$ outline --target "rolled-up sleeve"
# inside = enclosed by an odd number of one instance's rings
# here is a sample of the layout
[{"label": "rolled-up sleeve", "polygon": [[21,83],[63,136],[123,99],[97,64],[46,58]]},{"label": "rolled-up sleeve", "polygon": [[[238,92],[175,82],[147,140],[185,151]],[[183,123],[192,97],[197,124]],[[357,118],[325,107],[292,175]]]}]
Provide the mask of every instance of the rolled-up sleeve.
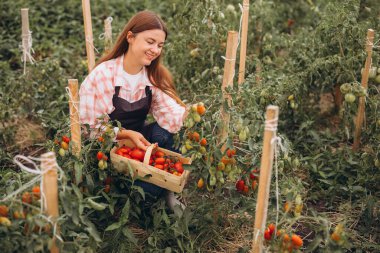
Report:
[{"label": "rolled-up sleeve", "polygon": [[92,71],[86,78],[82,83],[80,89],[79,93],[80,99],[79,109],[80,113],[80,120],[81,124],[89,124],[91,128],[98,128],[99,119],[104,120],[108,120],[108,115],[113,109],[112,98],[113,92],[112,77],[110,72],[105,65],[104,67],[100,65]]},{"label": "rolled-up sleeve", "polygon": [[156,87],[152,87],[152,95],[153,95],[151,108],[151,112],[153,116],[159,125],[163,128],[167,130],[171,133],[175,133],[179,131],[183,124],[183,119],[185,111],[185,108],[177,103],[174,99]]}]

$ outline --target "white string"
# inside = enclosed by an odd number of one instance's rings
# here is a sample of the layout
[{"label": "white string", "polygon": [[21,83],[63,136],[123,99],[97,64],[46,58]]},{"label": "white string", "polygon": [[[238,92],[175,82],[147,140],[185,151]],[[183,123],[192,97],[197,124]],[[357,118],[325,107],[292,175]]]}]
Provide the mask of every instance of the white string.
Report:
[{"label": "white string", "polygon": [[93,38],[90,36],[86,36],[86,40],[89,44],[90,46],[94,48],[95,51],[99,54],[99,53],[98,49],[94,46],[93,42]]},{"label": "white string", "polygon": [[[112,28],[111,23],[113,20],[113,18],[111,17],[109,17],[105,20],[110,24],[109,26],[105,26],[105,32],[100,34],[99,37],[100,40],[102,40],[106,38],[106,37],[111,38],[112,36]],[[107,35],[109,36],[106,36]]]},{"label": "white string", "polygon": [[[274,149],[275,165],[275,171],[276,199],[276,215],[275,230],[277,230],[279,214],[279,197],[278,168],[278,156],[279,150],[284,153],[287,153],[287,150],[282,143],[282,138],[278,136],[274,136],[272,139],[271,142],[271,146],[272,144]],[[274,118],[275,119],[265,121],[265,130],[274,132],[274,135],[276,134],[278,123],[278,117]]]},{"label": "white string", "polygon": [[32,64],[34,64],[36,62],[32,56],[31,52],[32,53],[34,54],[34,50],[32,47],[32,32],[29,30],[27,34],[22,34],[22,43],[20,46],[23,52],[23,56],[22,56],[21,60],[24,64],[24,75],[26,72],[26,62],[28,61]]},{"label": "white string", "polygon": [[260,230],[262,229],[254,228],[254,233],[253,244],[255,244],[255,246],[258,242],[260,234],[262,234],[264,233]]},{"label": "white string", "polygon": [[60,241],[63,243],[64,242],[61,236],[57,234],[58,223],[59,221],[64,219],[66,215],[61,215],[63,216],[54,219],[53,221],[52,217],[53,218],[52,216],[48,216],[48,217],[44,215],[40,214],[38,214],[37,217],[40,217],[44,219],[50,223],[53,227],[53,237],[55,237]]},{"label": "white string", "polygon": [[239,47],[241,38],[241,33],[242,23],[244,12],[244,10],[247,10],[245,9],[249,10],[249,5],[245,4],[242,6],[239,2],[239,7],[241,11],[240,23],[239,27],[238,42],[237,47]]},{"label": "white string", "polygon": [[[80,102],[78,101],[74,101],[71,91],[69,87],[65,87],[66,93],[67,93],[69,97],[69,101],[71,102],[73,107],[75,110],[70,110],[70,116],[72,116],[74,115],[76,109],[77,114],[78,112],[79,114],[79,110],[78,106]],[[80,121],[79,120],[75,118],[74,121],[76,122],[71,122],[71,124],[76,123],[76,124],[80,124]],[[71,119],[73,117],[69,118]]]}]

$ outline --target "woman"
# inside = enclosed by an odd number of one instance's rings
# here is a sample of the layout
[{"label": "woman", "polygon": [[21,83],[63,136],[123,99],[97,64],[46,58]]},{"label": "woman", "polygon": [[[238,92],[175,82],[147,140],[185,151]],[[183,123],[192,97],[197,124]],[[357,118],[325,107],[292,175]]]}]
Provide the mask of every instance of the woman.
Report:
[{"label": "woman", "polygon": [[[91,128],[96,129],[100,119],[119,121],[123,127],[117,133],[117,139],[129,138],[140,148],[144,150],[152,143],[157,143],[161,147],[173,150],[173,134],[180,130],[187,113],[185,105],[178,97],[170,73],[161,63],[161,57],[164,44],[167,37],[167,29],[161,18],[151,11],[142,11],[133,16],[124,28],[111,51],[100,59],[96,66],[83,82],[80,89],[80,119],[83,124],[89,124]],[[135,182],[147,192],[155,196],[161,196],[165,191],[160,187],[141,181]],[[166,197],[169,207],[173,208],[174,204],[180,204],[172,192],[167,192]],[[145,121],[150,111],[157,122],[146,126]]]}]

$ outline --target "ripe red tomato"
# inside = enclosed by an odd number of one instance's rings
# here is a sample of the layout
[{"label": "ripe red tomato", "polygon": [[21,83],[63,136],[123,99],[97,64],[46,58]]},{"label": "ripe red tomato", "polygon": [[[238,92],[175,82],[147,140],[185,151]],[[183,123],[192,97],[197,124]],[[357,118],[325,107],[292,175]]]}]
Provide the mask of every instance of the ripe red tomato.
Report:
[{"label": "ripe red tomato", "polygon": [[154,161],[155,160],[151,159],[149,161],[149,165],[152,165]]},{"label": "ripe red tomato", "polygon": [[164,157],[165,156],[164,152],[160,151],[156,151],[154,155],[157,157]]},{"label": "ripe red tomato", "polygon": [[155,163],[157,164],[161,164],[161,165],[165,163],[165,158],[159,157],[155,159]]},{"label": "ripe red tomato", "polygon": [[164,166],[161,164],[157,164],[153,167],[155,167],[162,170],[164,169]]},{"label": "ripe red tomato", "polygon": [[32,197],[29,192],[24,192],[22,196],[22,202],[24,203],[31,204],[32,202]]},{"label": "ripe red tomato", "polygon": [[130,152],[130,156],[134,159],[138,160],[142,162],[144,160],[145,152],[142,150],[138,148],[135,149]]},{"label": "ripe red tomato", "polygon": [[70,141],[70,138],[64,135],[62,138],[62,142],[63,141],[67,143],[71,142]]},{"label": "ripe red tomato", "polygon": [[104,188],[104,192],[107,193],[111,192],[110,191],[110,185],[108,184],[106,184]]},{"label": "ripe red tomato", "polygon": [[244,185],[243,193],[244,191],[244,193],[248,193],[249,192],[249,188],[248,185]]},{"label": "ripe red tomato", "polygon": [[244,180],[241,179],[237,181],[236,186],[237,191],[243,191],[244,189],[245,184]]},{"label": "ripe red tomato", "polygon": [[101,160],[103,157],[103,152],[99,151],[97,154],[97,160]]},{"label": "ripe red tomato", "polygon": [[108,176],[107,177],[105,180],[105,184],[107,185],[110,185],[112,181],[112,177]]},{"label": "ripe red tomato", "polygon": [[270,234],[271,235],[274,233],[275,229],[275,225],[271,223],[268,227]]},{"label": "ripe red tomato", "polygon": [[236,150],[234,149],[228,149],[226,153],[229,158],[230,156],[230,158],[236,154]]},{"label": "ripe red tomato", "polygon": [[250,172],[250,179],[253,180],[257,177],[252,173],[254,172]]},{"label": "ripe red tomato", "polygon": [[131,150],[131,148],[127,147],[123,147],[119,148],[119,151],[123,153],[127,153],[126,154],[130,152]]},{"label": "ripe red tomato", "polygon": [[199,133],[195,132],[193,132],[193,136],[192,136],[194,141],[199,142],[200,138],[200,137]]},{"label": "ripe red tomato", "polygon": [[129,154],[123,154],[123,156],[129,159],[133,159],[132,158]]},{"label": "ripe red tomato", "polygon": [[271,236],[269,228],[265,230],[264,235],[265,240],[271,240]]},{"label": "ripe red tomato", "polygon": [[114,152],[118,155],[119,155],[123,156],[123,152],[119,149]]},{"label": "ripe red tomato", "polygon": [[164,165],[164,169],[168,169],[169,168],[169,164],[165,163]]},{"label": "ripe red tomato", "polygon": [[35,186],[32,188],[32,192],[34,196],[34,197],[39,198],[40,198],[40,186]]},{"label": "ripe red tomato", "polygon": [[177,162],[174,164],[174,168],[177,172],[182,173],[184,172],[184,170],[181,162]]},{"label": "ripe red tomato", "polygon": [[202,138],[200,142],[201,147],[202,146],[206,146],[207,144],[207,140],[204,138]]}]

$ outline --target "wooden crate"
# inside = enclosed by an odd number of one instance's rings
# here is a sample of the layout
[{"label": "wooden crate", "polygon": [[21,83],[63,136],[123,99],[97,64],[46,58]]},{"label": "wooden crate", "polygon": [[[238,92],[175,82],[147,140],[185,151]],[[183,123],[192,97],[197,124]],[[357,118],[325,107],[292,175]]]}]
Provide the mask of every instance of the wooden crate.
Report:
[{"label": "wooden crate", "polygon": [[[111,162],[118,172],[128,174],[132,173],[131,177],[135,178],[139,177],[139,179],[156,185],[174,192],[178,193],[182,192],[190,173],[189,171],[185,170],[181,176],[174,175],[168,172],[159,169],[149,165],[149,160],[152,152],[154,148],[163,152],[168,156],[177,157],[179,161],[185,164],[191,164],[191,159],[183,157],[178,153],[158,147],[157,148],[153,145],[148,148],[145,154],[144,161],[145,162],[141,162],[118,155],[115,153],[118,148],[122,146],[126,146],[131,148],[135,147],[134,143],[128,139],[119,141],[119,147],[115,147],[111,150],[110,155]],[[129,162],[130,168],[127,167]]]}]

